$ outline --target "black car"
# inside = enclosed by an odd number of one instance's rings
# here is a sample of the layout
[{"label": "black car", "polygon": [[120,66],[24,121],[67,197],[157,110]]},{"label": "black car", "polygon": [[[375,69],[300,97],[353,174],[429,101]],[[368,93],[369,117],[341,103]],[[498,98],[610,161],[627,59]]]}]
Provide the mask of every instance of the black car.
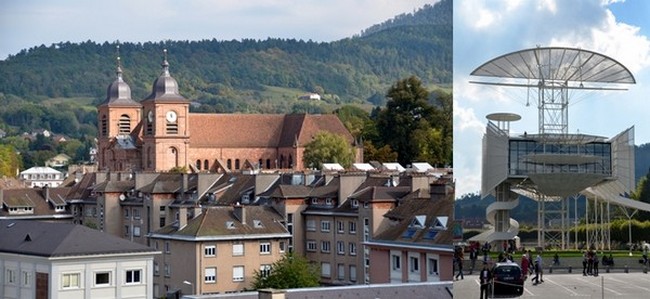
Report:
[{"label": "black car", "polygon": [[493,282],[488,289],[488,294],[494,298],[501,298],[518,297],[522,295],[524,290],[524,280],[521,267],[515,263],[496,263],[492,269]]}]

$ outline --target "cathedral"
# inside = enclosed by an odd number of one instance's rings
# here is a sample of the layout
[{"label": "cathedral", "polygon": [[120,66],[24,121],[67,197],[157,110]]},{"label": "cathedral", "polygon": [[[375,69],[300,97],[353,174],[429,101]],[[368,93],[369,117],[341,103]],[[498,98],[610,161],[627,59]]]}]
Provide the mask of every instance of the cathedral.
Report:
[{"label": "cathedral", "polygon": [[154,81],[151,94],[141,101],[132,100],[130,86],[123,80],[121,66],[118,59],[116,80],[109,85],[105,101],[98,106],[98,169],[106,171],[139,171],[162,172],[183,168],[191,172],[227,172],[245,169],[269,169],[302,170],[306,168],[302,160],[305,147],[320,130],[342,135],[355,149],[355,162],[363,162],[363,149],[335,115],[281,114],[210,114],[189,112],[190,101],[180,94],[177,81],[170,75],[169,64],[165,55],[160,76]]}]

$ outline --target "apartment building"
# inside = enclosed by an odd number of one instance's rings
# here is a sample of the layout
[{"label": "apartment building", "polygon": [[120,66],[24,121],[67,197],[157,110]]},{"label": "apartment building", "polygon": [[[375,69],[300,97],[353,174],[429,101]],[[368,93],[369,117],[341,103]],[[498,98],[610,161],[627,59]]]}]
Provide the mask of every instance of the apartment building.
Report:
[{"label": "apartment building", "polygon": [[453,252],[451,224],[453,216],[454,187],[450,179],[443,178],[431,184],[429,199],[413,193],[401,199],[400,204],[383,216],[388,222],[388,227],[380,233],[364,243],[370,252],[370,283],[404,283],[446,281],[453,280]]},{"label": "apartment building", "polygon": [[202,213],[185,223],[181,222],[168,225],[148,235],[153,247],[161,250],[163,254],[156,257],[154,267],[154,282],[157,295],[179,291],[184,294],[213,294],[234,293],[251,288],[255,271],[262,273],[270,273],[272,264],[281,258],[288,248],[289,240],[291,236],[283,224],[283,217],[270,207],[234,205],[235,206],[218,206],[205,208]]},{"label": "apartment building", "polygon": [[0,297],[9,299],[18,298],[56,299],[61,298],[153,298],[153,265],[154,255],[160,253],[148,247],[137,244],[79,225],[64,223],[41,222],[32,220],[0,220],[0,286]]}]

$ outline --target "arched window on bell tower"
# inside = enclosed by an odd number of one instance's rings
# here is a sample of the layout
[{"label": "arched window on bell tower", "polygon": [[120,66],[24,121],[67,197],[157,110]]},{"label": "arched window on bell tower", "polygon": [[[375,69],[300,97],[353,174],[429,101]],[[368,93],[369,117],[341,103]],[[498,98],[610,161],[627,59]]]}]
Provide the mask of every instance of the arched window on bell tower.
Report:
[{"label": "arched window on bell tower", "polygon": [[131,130],[131,122],[130,117],[126,114],[122,114],[120,117],[118,124],[119,134],[130,134]]},{"label": "arched window on bell tower", "polygon": [[174,163],[173,167],[178,167],[179,165],[179,156],[178,149],[174,147],[170,147],[171,159],[171,161],[174,161]]}]

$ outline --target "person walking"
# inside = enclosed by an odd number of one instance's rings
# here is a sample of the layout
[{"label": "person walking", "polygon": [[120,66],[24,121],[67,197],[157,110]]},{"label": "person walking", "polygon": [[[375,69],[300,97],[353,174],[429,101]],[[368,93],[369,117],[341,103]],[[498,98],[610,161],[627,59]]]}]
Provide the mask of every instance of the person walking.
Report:
[{"label": "person walking", "polygon": [[472,275],[475,268],[475,266],[478,254],[477,250],[473,247],[472,246],[470,253],[471,268],[470,269],[469,275]]},{"label": "person walking", "polygon": [[531,280],[533,283],[533,285],[536,285],[540,283],[539,280],[539,272],[540,267],[538,261],[536,260],[534,264],[534,271],[535,275]]},{"label": "person walking", "polygon": [[456,276],[455,277],[456,280],[458,280],[458,277],[461,277],[461,279],[464,279],[463,270],[463,258],[462,254],[459,254],[457,260],[457,266],[458,272]]},{"label": "person walking", "polygon": [[594,252],[593,259],[593,274],[594,276],[598,276],[599,274],[599,268],[598,270],[599,260],[597,254],[597,252]]},{"label": "person walking", "polygon": [[583,259],[582,263],[583,267],[583,276],[587,276],[587,263],[588,265],[587,251],[583,252]]},{"label": "person walking", "polygon": [[539,276],[540,280],[539,281],[543,283],[544,282],[543,277],[543,265],[542,258],[540,254],[538,254],[536,258],[536,261],[538,265],[539,269]]},{"label": "person walking", "polygon": [[492,281],[492,273],[488,268],[488,263],[484,261],[483,265],[483,269],[482,269],[479,274],[480,282],[480,298],[478,299],[487,299],[489,295],[488,292],[488,287],[489,285]]},{"label": "person walking", "polygon": [[524,255],[523,253],[521,261],[522,273],[524,280],[526,280],[528,276],[529,272],[528,273],[530,264],[529,261],[525,253]]}]

